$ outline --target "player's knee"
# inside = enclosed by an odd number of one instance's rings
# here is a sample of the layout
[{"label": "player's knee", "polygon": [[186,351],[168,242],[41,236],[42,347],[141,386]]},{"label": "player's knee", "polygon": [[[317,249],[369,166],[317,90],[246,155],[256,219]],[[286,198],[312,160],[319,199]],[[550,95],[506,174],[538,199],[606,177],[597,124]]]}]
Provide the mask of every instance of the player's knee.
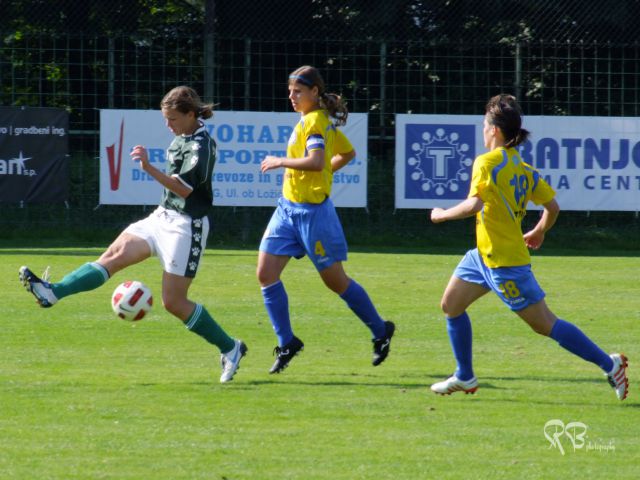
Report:
[{"label": "player's knee", "polygon": [[175,316],[179,317],[182,310],[183,300],[179,298],[174,295],[168,294],[163,293],[162,300],[163,306],[167,311]]},{"label": "player's knee", "polygon": [[259,264],[256,270],[256,274],[258,281],[262,287],[268,286],[273,284],[278,281],[278,277],[273,272]]},{"label": "player's knee", "polygon": [[344,294],[349,287],[350,279],[346,278],[324,278],[323,276],[323,281],[325,285],[332,291],[337,294],[340,295]]},{"label": "player's knee", "polygon": [[443,313],[448,317],[454,317],[458,315],[456,315],[452,306],[446,297],[442,297],[440,304],[440,307]]},{"label": "player's knee", "polygon": [[549,336],[549,331],[545,330],[542,326],[536,325],[530,325],[531,329],[536,333],[543,336]]},{"label": "player's knee", "polygon": [[108,270],[111,275],[122,269],[126,264],[126,257],[128,244],[124,241],[116,241],[110,245],[104,253],[100,257],[98,261],[104,268]]},{"label": "player's knee", "polygon": [[550,336],[551,331],[553,325],[548,323],[549,322],[542,322],[538,323],[530,324],[531,329],[536,333],[543,336]]}]

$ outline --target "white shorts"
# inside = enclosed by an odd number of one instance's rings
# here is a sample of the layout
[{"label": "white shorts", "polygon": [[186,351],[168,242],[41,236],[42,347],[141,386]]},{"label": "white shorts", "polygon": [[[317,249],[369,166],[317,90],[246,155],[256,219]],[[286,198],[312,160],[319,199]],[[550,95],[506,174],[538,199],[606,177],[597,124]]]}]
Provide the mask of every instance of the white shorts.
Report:
[{"label": "white shorts", "polygon": [[207,217],[195,219],[175,211],[159,207],[147,217],[128,226],[124,232],[137,236],[145,240],[150,247],[152,256],[158,256],[163,267],[166,272],[190,278],[195,277],[203,251],[204,251],[209,230],[209,222]]}]

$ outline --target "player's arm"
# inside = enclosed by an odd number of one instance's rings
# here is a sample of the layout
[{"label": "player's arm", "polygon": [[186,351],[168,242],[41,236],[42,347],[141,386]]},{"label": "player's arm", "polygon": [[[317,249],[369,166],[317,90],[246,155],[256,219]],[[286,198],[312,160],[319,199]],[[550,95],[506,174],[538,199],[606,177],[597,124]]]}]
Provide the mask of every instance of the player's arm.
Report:
[{"label": "player's arm", "polygon": [[431,214],[431,220],[435,223],[440,223],[446,221],[466,218],[474,215],[481,210],[482,210],[484,203],[480,197],[476,196],[472,196],[452,207],[448,209],[436,208],[432,209]]},{"label": "player's arm", "polygon": [[166,188],[182,198],[187,198],[194,189],[184,183],[177,177],[167,175],[149,163],[147,150],[142,146],[137,144],[133,149],[130,155],[134,161],[139,161],[142,169],[162,185]]},{"label": "player's arm", "polygon": [[539,221],[533,229],[523,235],[526,246],[533,249],[539,249],[544,240],[546,232],[552,228],[559,216],[560,208],[556,200],[554,198],[548,202],[543,204],[544,209]]},{"label": "player's arm", "polygon": [[303,158],[297,158],[277,157],[269,155],[261,162],[261,172],[263,173],[269,170],[276,169],[281,167],[305,171],[322,171],[325,163],[323,147],[309,151],[307,156]]},{"label": "player's arm", "polygon": [[351,143],[344,133],[340,130],[336,128],[335,142],[333,152],[338,152],[332,157],[331,161],[332,173],[342,168],[355,158],[356,154],[355,150]]},{"label": "player's arm", "polygon": [[352,150],[345,153],[339,153],[333,156],[331,160],[332,172],[334,172],[342,168],[355,158],[356,154],[355,150]]}]

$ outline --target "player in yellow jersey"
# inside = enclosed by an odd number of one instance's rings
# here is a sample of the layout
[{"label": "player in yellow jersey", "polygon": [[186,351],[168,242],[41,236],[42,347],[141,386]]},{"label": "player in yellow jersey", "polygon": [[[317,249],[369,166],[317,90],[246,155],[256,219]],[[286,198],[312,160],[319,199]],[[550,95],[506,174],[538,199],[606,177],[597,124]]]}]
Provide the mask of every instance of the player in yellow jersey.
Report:
[{"label": "player in yellow jersey", "polygon": [[[487,104],[483,125],[484,146],[490,151],[477,157],[474,162],[470,191],[467,199],[449,209],[434,208],[431,213],[431,220],[436,223],[476,216],[477,248],[468,252],[456,268],[442,297],[441,306],[447,318],[447,329],[458,368],[452,376],[431,386],[431,390],[440,394],[449,394],[458,391],[473,393],[479,388],[472,366],[472,328],[466,310],[473,302],[491,290],[538,334],[551,337],[570,352],[599,366],[605,373],[619,400],[625,400],[628,390],[628,380],[626,374],[627,360],[623,354],[606,354],[576,326],[559,318],[550,311],[544,299],[545,294],[538,284],[531,270],[528,248],[537,249],[542,245],[546,233],[554,224],[559,213],[559,206],[554,198],[555,193],[534,168],[524,163],[515,147],[527,140],[529,132],[522,128],[521,109],[513,96],[502,94],[491,98]],[[521,225],[529,200],[544,207],[542,216],[534,228],[523,235]]]},{"label": "player in yellow jersey", "polygon": [[373,338],[373,366],[382,363],[387,356],[395,327],[392,322],[382,320],[365,290],[345,273],[342,263],[347,259],[347,245],[340,222],[330,196],[334,172],[345,165],[355,157],[355,151],[346,136],[335,127],[346,124],[348,112],[340,96],[326,92],[325,84],[317,69],[304,65],[290,74],[288,84],[289,96],[293,109],[302,115],[289,140],[286,157],[267,156],[261,163],[261,172],[285,167],[283,194],[264,234],[260,247],[257,270],[266,309],[278,339],[277,357],[269,373],[279,373],[287,366],[292,358],[303,349],[304,344],[292,331],[288,306],[288,297],[280,276],[291,257],[300,258],[307,254],[314,264],[326,286],[339,295],[370,330]]}]

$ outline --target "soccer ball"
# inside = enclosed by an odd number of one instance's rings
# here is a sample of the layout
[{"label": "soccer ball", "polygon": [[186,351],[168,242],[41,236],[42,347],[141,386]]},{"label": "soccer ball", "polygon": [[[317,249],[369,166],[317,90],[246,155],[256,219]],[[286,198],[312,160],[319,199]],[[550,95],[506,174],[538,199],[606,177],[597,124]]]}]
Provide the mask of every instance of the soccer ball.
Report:
[{"label": "soccer ball", "polygon": [[132,321],[136,321],[141,319],[151,310],[153,301],[151,290],[144,284],[138,281],[125,281],[116,287],[112,295],[111,303],[113,310],[120,318]]}]

